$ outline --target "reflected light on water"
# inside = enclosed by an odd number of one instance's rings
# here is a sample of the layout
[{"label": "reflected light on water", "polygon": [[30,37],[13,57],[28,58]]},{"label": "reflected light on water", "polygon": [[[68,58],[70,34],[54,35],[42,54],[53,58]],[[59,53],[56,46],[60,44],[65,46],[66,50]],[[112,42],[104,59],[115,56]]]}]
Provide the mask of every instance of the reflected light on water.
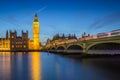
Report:
[{"label": "reflected light on water", "polygon": [[[10,79],[11,69],[11,58],[9,57],[11,57],[9,52],[5,52],[3,53],[4,52],[0,53],[0,63],[1,61],[0,66],[1,64],[0,69],[0,77],[5,80],[6,80]],[[1,80],[1,79],[0,78],[0,80]]]},{"label": "reflected light on water", "polygon": [[30,64],[31,68],[30,67],[31,70],[31,76],[32,80],[41,80],[41,66],[40,57],[40,53],[38,52],[33,52],[31,53],[30,54],[30,58],[31,62],[30,60],[31,64],[30,62],[31,66]]},{"label": "reflected light on water", "polygon": [[120,60],[119,56],[118,58],[95,58],[77,59],[67,58],[62,56],[51,54],[47,55],[49,54],[45,52],[28,52],[24,53],[20,52],[15,53],[5,52],[0,52],[0,80],[120,80],[119,73],[120,75],[120,68],[119,70],[120,64]]}]

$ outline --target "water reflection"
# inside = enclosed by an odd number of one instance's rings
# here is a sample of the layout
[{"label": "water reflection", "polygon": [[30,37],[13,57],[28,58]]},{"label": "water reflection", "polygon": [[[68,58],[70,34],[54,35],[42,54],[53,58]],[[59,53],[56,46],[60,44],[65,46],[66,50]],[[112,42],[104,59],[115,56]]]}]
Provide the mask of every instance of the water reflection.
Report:
[{"label": "water reflection", "polygon": [[0,80],[6,80],[10,79],[11,70],[11,66],[10,53],[6,52],[2,53],[0,53]]},{"label": "water reflection", "polygon": [[57,63],[55,65],[56,70],[56,74],[57,80],[60,80],[60,65],[61,64]]},{"label": "water reflection", "polygon": [[40,58],[41,60],[40,56],[41,57],[39,52],[33,52],[27,53],[17,52],[15,53],[11,52],[13,53],[7,52],[0,52],[0,80],[41,80],[41,62]]},{"label": "water reflection", "polygon": [[23,53],[19,52],[15,53],[4,52],[0,52],[0,80],[120,80],[119,76],[120,72],[120,58],[100,58],[80,59],[78,60],[61,56],[52,54],[36,52]]},{"label": "water reflection", "polygon": [[31,75],[31,79],[34,80],[41,80],[41,64],[40,60],[41,62],[40,57],[40,53],[38,52],[33,52],[31,53],[30,54],[30,63]]},{"label": "water reflection", "polygon": [[119,77],[120,73],[120,63],[119,65],[120,61],[120,58],[116,58],[118,57],[114,58],[105,58],[91,59],[84,59],[82,60],[82,64],[85,64],[83,65],[85,72],[86,70],[86,77],[89,77],[88,72],[90,70],[93,70],[91,71],[92,73],[91,75],[90,73],[90,78],[92,76],[93,78],[93,73],[96,77],[95,76],[96,79],[94,80],[120,80],[120,75]]}]

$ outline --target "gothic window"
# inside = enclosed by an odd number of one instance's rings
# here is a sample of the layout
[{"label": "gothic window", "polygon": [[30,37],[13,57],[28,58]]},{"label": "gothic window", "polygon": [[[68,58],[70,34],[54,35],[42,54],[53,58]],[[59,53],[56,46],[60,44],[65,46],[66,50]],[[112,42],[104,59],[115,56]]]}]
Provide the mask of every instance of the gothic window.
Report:
[{"label": "gothic window", "polygon": [[26,45],[24,45],[24,48],[26,48]]},{"label": "gothic window", "polygon": [[11,37],[14,38],[14,36]]},{"label": "gothic window", "polygon": [[12,48],[14,48],[14,45],[12,45]]}]

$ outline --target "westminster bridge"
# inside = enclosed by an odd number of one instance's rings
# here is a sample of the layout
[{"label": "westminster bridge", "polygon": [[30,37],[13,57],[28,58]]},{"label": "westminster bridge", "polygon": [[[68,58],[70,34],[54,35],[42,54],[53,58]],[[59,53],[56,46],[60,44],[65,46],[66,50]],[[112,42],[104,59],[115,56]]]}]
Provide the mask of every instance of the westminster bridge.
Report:
[{"label": "westminster bridge", "polygon": [[[45,46],[46,50],[49,52],[64,53],[82,53],[93,54],[97,52],[97,54],[102,54],[100,53],[105,54],[109,54],[111,52],[114,54],[120,54],[120,36],[113,36],[111,37],[107,37],[92,39],[88,39],[87,41],[84,37],[84,40],[78,40],[70,42],[65,42],[64,40],[57,43],[55,43],[53,42],[48,45]],[[63,44],[58,44],[58,43],[62,43]]]}]

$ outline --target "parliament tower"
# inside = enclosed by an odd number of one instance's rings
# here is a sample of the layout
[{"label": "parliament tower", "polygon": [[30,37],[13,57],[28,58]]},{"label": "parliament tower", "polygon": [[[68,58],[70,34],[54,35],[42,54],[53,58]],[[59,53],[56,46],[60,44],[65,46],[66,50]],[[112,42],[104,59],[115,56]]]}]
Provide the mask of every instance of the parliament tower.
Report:
[{"label": "parliament tower", "polygon": [[36,13],[34,17],[33,28],[33,44],[34,50],[39,50],[40,48],[40,44],[39,35],[40,27],[40,23],[39,23],[37,14]]}]

